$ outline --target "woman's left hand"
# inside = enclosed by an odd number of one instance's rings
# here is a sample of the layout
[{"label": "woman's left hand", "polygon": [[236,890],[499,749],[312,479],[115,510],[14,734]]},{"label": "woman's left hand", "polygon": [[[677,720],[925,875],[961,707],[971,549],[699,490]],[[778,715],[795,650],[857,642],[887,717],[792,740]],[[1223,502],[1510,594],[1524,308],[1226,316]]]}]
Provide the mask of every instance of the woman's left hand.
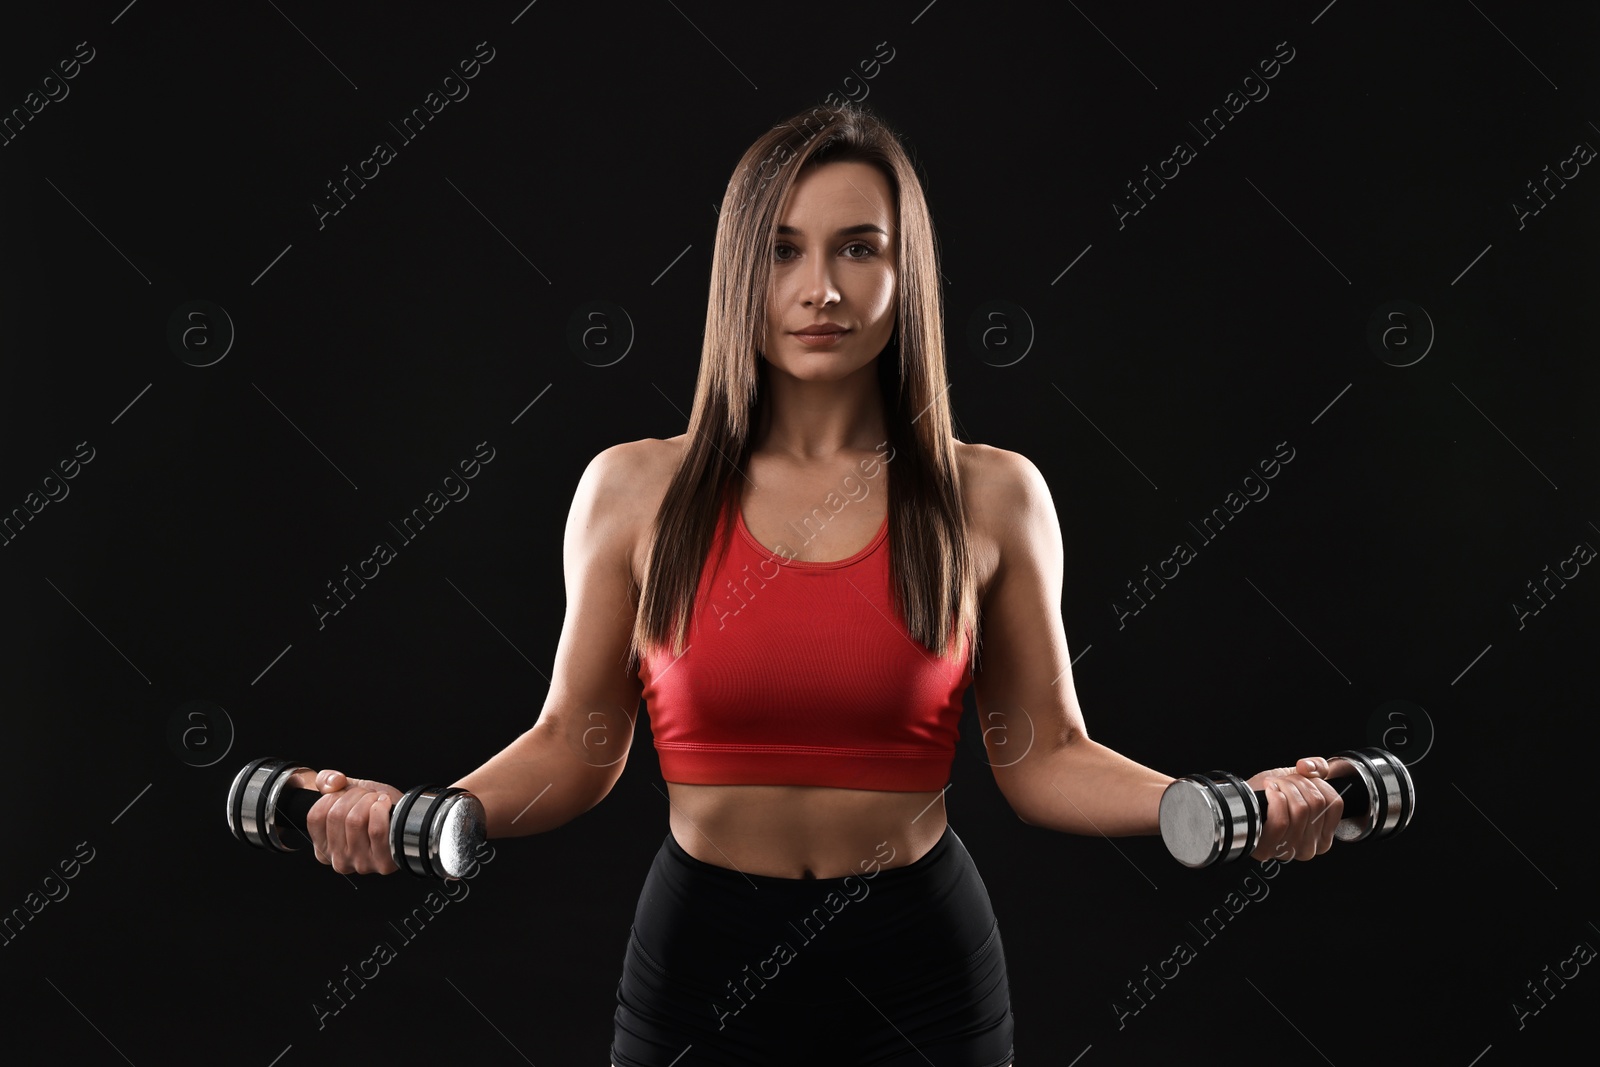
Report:
[{"label": "woman's left hand", "polygon": [[1337,791],[1327,780],[1330,769],[1329,761],[1322,757],[1308,757],[1298,761],[1295,767],[1266,770],[1248,779],[1249,788],[1263,791],[1267,797],[1265,824],[1252,858],[1258,860],[1309,860],[1330,849],[1335,828],[1342,816],[1343,802]]}]

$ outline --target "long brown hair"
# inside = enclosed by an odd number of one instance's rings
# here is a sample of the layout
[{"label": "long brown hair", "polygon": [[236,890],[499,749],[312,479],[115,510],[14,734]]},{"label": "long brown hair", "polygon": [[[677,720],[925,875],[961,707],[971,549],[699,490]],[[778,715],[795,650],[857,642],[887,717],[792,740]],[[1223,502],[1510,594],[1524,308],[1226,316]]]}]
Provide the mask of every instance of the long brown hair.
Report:
[{"label": "long brown hair", "polygon": [[944,356],[943,310],[936,239],[920,180],[899,138],[882,120],[857,104],[811,108],[774,127],[746,149],[725,191],[717,226],[702,355],[684,451],[652,525],[645,580],[629,649],[631,673],[642,650],[670,647],[673,658],[682,654],[701,573],[720,514],[737,496],[768,395],[757,344],[765,336],[768,291],[779,210],[800,173],[829,162],[864,162],[881,169],[894,197],[898,307],[894,336],[876,361],[893,467],[888,486],[891,582],[898,610],[911,636],[936,655],[952,655],[960,632],[971,632],[970,662],[975,664],[978,635],[976,576],[959,479]]}]

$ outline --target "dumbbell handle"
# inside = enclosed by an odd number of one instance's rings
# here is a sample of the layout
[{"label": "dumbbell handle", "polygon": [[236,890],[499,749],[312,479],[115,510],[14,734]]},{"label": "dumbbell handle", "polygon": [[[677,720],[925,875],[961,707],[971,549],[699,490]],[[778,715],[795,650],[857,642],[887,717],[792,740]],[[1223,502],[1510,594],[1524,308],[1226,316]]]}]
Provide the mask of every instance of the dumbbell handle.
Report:
[{"label": "dumbbell handle", "polygon": [[[300,835],[297,839],[308,843],[312,841],[308,826],[308,816],[310,811],[323,794],[318,791],[292,786],[285,786],[275,805],[278,826],[289,825]],[[401,801],[396,803],[390,812],[391,821],[390,842],[391,851],[396,847],[395,824],[399,817]],[[392,857],[401,864],[401,857],[397,854]]]},{"label": "dumbbell handle", "polygon": [[[1364,820],[1370,811],[1371,803],[1371,795],[1363,779],[1356,775],[1351,775],[1325,779],[1340,795],[1343,801],[1343,809],[1340,822],[1348,820]],[[1265,812],[1268,806],[1269,794],[1262,790],[1255,790],[1254,794],[1258,803],[1258,810]]]},{"label": "dumbbell handle", "polygon": [[312,839],[308,827],[308,814],[322,794],[318,791],[291,786],[286,786],[278,798],[276,805],[277,820],[279,825],[287,824],[299,832],[299,839],[309,843]]}]

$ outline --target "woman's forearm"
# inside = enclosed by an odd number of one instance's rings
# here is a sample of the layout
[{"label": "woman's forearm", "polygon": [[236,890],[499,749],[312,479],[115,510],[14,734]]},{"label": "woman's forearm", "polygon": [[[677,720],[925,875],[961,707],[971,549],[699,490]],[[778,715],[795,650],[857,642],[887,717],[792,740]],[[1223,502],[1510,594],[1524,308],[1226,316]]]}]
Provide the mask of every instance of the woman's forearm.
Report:
[{"label": "woman's forearm", "polygon": [[546,716],[478,768],[451,784],[471,791],[485,806],[488,838],[523,836],[549,831],[568,822],[592,808],[606,796],[621,773],[624,759],[608,767],[586,760],[567,743],[556,720]]},{"label": "woman's forearm", "polygon": [[1076,834],[1114,836],[1154,835],[1160,832],[1159,811],[1161,795],[1173,778],[1140,764],[1101,744],[1081,737],[1050,751],[1030,753],[1013,767],[1001,769],[1006,779],[1005,793],[1014,810],[1024,823]]}]

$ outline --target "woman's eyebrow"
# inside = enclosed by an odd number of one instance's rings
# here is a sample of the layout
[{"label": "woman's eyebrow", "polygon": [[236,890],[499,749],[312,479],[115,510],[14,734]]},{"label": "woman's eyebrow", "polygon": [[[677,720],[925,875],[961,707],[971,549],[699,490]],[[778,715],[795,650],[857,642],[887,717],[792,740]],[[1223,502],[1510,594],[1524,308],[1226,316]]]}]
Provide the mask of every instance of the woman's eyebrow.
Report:
[{"label": "woman's eyebrow", "polygon": [[[842,236],[863,233],[875,232],[888,237],[887,231],[873,223],[861,223],[855,225],[839,229],[834,236]],[[803,231],[795,227],[780,224],[777,228],[777,233],[781,235],[804,236]]]}]

